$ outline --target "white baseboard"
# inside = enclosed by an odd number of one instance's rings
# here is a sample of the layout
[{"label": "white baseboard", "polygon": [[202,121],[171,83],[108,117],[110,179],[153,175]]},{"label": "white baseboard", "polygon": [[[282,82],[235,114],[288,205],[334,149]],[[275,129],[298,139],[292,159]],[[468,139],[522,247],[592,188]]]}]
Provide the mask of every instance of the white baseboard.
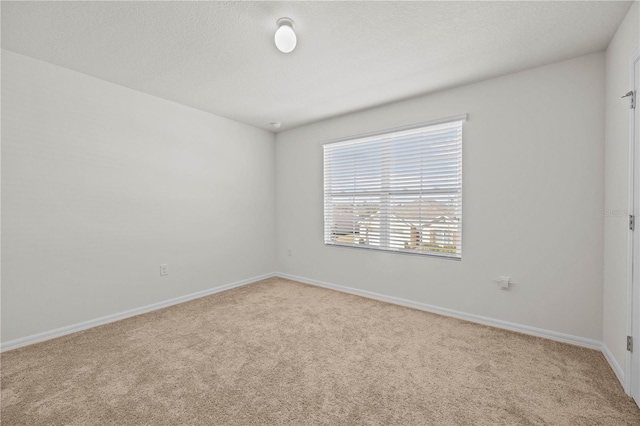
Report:
[{"label": "white baseboard", "polygon": [[602,351],[605,357],[612,367],[617,377],[623,383],[624,373],[607,348],[601,342],[594,340],[491,318],[462,312],[386,295],[293,275],[289,274],[276,272],[258,276],[168,300],[129,310],[60,328],[5,342],[0,345],[1,352],[62,336],[130,317],[153,311],[231,289],[276,276],[347,293],[430,312],[509,330],[585,347]]},{"label": "white baseboard", "polygon": [[548,330],[500,320],[473,314],[466,313],[400,298],[395,297],[316,280],[284,273],[276,272],[276,276],[347,293],[408,307],[482,324],[535,336],[597,350],[602,350],[602,343],[599,341]]},{"label": "white baseboard", "polygon": [[239,281],[168,300],[121,312],[79,323],[44,332],[5,342],[0,345],[0,353],[9,350],[51,339],[63,336],[130,317],[146,313],[199,298],[224,291],[256,282],[268,278],[274,277],[275,273],[269,273]]},{"label": "white baseboard", "polygon": [[606,345],[606,344],[602,343],[602,352],[605,358],[609,364],[623,387],[625,389],[625,376],[624,372]]}]

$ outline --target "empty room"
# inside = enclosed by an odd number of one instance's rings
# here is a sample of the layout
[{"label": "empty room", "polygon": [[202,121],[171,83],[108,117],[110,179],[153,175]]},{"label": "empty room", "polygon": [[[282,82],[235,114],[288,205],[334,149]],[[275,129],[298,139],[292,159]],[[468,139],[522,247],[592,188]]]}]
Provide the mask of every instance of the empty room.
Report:
[{"label": "empty room", "polygon": [[0,423],[8,425],[640,425],[640,231],[635,223],[640,206],[640,1],[195,1],[1,1],[1,142]]}]

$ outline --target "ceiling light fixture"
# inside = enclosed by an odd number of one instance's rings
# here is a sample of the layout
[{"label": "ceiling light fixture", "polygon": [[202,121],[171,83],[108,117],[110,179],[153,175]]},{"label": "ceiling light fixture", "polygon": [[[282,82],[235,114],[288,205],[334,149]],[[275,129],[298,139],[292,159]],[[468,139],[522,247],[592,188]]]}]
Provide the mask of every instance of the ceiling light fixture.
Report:
[{"label": "ceiling light fixture", "polygon": [[278,19],[276,23],[278,28],[275,33],[274,39],[276,47],[283,53],[289,53],[295,49],[297,42],[297,38],[295,33],[293,30],[293,20],[287,17]]}]

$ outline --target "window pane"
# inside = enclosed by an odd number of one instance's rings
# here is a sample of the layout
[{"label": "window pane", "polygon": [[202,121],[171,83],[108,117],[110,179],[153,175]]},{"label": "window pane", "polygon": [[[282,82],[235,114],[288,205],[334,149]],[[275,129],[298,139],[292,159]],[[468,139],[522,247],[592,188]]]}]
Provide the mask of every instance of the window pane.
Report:
[{"label": "window pane", "polygon": [[461,258],[462,182],[462,117],[448,122],[414,127],[404,130],[395,130],[373,136],[355,137],[351,139],[324,145],[325,244],[331,244]]}]

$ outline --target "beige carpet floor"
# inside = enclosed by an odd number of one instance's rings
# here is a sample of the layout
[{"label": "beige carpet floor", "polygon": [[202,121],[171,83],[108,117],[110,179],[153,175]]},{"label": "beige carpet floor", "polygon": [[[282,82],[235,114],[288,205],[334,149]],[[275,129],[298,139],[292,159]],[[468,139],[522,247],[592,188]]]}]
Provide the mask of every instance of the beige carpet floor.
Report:
[{"label": "beige carpet floor", "polygon": [[640,410],[625,394],[600,352],[462,321],[276,278],[1,354],[1,425],[457,425],[640,425]]}]

